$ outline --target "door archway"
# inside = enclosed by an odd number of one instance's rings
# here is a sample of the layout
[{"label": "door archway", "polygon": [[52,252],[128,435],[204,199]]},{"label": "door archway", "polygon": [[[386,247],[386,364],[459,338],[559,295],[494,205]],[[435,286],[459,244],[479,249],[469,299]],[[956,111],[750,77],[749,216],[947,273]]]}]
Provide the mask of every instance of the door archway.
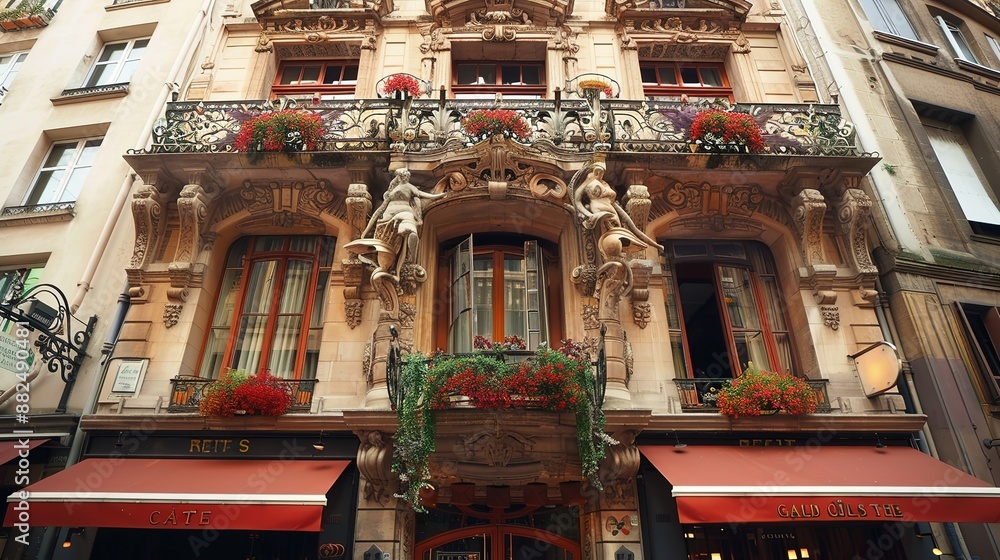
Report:
[{"label": "door archway", "polygon": [[510,508],[518,511],[512,515],[509,509],[506,515],[495,511],[490,513],[466,507],[445,507],[453,513],[447,516],[451,521],[450,526],[435,524],[439,531],[432,535],[425,534],[415,547],[415,560],[578,560],[582,559],[579,541],[579,513],[576,507],[556,508]]}]

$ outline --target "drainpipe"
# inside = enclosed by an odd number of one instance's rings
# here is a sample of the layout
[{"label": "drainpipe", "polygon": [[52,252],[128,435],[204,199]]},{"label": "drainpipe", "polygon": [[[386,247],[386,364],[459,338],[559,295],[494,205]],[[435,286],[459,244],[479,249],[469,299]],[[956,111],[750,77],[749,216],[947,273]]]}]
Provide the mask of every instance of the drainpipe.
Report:
[{"label": "drainpipe", "polygon": [[[136,149],[144,149],[152,133],[152,128],[163,112],[169,95],[174,91],[175,83],[185,67],[190,64],[196,45],[204,37],[207,26],[203,25],[213,9],[216,0],[204,0],[202,5],[179,51],[178,56],[166,77],[151,112],[136,144]],[[77,285],[77,291],[70,305],[70,311],[75,314],[90,288],[98,266],[102,259],[126,201],[133,182],[130,172],[123,182],[81,279]]]}]

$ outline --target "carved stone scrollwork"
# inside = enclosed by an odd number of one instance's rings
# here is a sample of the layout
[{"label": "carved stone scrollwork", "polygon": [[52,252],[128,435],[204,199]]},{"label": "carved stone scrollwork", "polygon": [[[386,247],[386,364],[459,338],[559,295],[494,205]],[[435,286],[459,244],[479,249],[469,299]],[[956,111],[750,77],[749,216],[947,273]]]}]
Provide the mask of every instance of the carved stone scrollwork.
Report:
[{"label": "carved stone scrollwork", "polygon": [[480,460],[492,467],[504,467],[514,458],[521,458],[529,456],[535,444],[533,437],[507,431],[502,428],[497,422],[493,427],[475,432],[464,439],[462,443],[465,460]]},{"label": "carved stone scrollwork", "polygon": [[164,305],[163,321],[167,329],[174,326],[178,323],[183,306],[182,304],[173,304],[169,303]]},{"label": "carved stone scrollwork", "polygon": [[834,305],[824,305],[819,307],[824,321],[824,325],[834,330],[838,330],[840,322],[839,308]]},{"label": "carved stone scrollwork", "polygon": [[643,260],[631,260],[632,277],[631,304],[633,319],[638,326],[643,329],[648,325],[651,314],[651,306],[648,302],[649,294],[649,285],[652,274],[652,262]]},{"label": "carved stone scrollwork", "polygon": [[586,264],[575,267],[572,273],[571,278],[579,293],[583,297],[593,297],[596,288],[597,274],[597,267],[593,264]]},{"label": "carved stone scrollwork", "polygon": [[[352,254],[349,258],[344,260],[344,283],[345,311],[348,325],[353,329],[361,323],[363,308],[363,301],[360,297],[360,290],[363,278],[364,265],[356,255]],[[365,183],[353,183],[348,186],[348,196],[346,201],[348,221],[350,228],[351,240],[357,240],[361,235],[367,222],[372,207],[371,196]]]},{"label": "carved stone scrollwork", "polygon": [[857,275],[865,280],[874,280],[877,270],[870,257],[867,235],[867,221],[871,211],[872,201],[861,189],[853,188],[847,188],[835,203],[837,212],[836,230],[846,246],[850,248],[848,258]]},{"label": "carved stone scrollwork", "polygon": [[165,224],[163,217],[164,200],[161,194],[154,185],[147,184],[140,187],[133,195],[132,209],[135,228],[135,244],[129,268],[141,270],[147,265],[162,238]]},{"label": "carved stone scrollwork", "polygon": [[356,433],[361,441],[357,457],[357,467],[364,480],[364,499],[369,502],[375,502],[384,506],[388,503],[394,491],[398,479],[392,471],[392,446],[387,442],[388,436],[380,431],[357,431]]},{"label": "carved stone scrollwork", "polygon": [[582,317],[585,329],[596,329],[599,327],[598,314],[598,308],[596,305],[584,304],[582,307]]},{"label": "carved stone scrollwork", "polygon": [[199,254],[201,246],[201,237],[205,223],[209,198],[201,185],[192,183],[184,186],[177,201],[177,208],[180,225],[180,237],[174,259],[175,264],[182,266],[195,262]]},{"label": "carved stone scrollwork", "polygon": [[631,508],[635,507],[634,481],[640,464],[640,456],[637,446],[620,444],[608,448],[605,456],[600,463],[600,476],[604,486],[604,498],[609,506],[614,507]]},{"label": "carved stone scrollwork", "polygon": [[826,210],[826,202],[819,190],[806,188],[801,190],[792,200],[793,208],[793,218],[800,237],[799,241],[805,265],[813,268],[826,262],[822,244],[822,237],[823,221]]}]

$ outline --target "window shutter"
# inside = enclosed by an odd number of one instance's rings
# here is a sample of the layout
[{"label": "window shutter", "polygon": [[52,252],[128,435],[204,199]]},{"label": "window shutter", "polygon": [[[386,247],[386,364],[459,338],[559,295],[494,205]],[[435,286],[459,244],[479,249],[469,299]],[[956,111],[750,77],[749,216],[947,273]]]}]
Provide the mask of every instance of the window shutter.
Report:
[{"label": "window shutter", "polygon": [[925,128],[933,150],[968,221],[1000,225],[1000,211],[988,192],[982,173],[977,168],[966,144],[958,133],[926,124]]},{"label": "window shutter", "polygon": [[[980,333],[986,336],[977,336],[977,329],[973,328],[970,320],[961,302],[955,302],[954,306],[965,330],[974,357],[981,372],[980,378],[987,385],[984,389],[990,402],[995,404],[1000,402],[1000,373],[991,368],[991,360],[987,357],[986,350],[1000,351],[1000,314],[994,306],[981,316],[981,326],[985,333],[980,329]],[[992,349],[984,349],[983,345],[992,344]]]},{"label": "window shutter", "polygon": [[451,290],[451,322],[450,326],[451,352],[456,353],[472,352],[472,341],[474,329],[473,297],[472,282],[473,258],[473,242],[471,234],[465,241],[461,242],[454,253],[452,270],[453,274]]},{"label": "window shutter", "polygon": [[532,351],[537,349],[540,344],[547,341],[547,322],[545,290],[544,257],[538,246],[537,241],[525,241],[524,246],[525,270],[525,281],[527,301],[527,349]]}]

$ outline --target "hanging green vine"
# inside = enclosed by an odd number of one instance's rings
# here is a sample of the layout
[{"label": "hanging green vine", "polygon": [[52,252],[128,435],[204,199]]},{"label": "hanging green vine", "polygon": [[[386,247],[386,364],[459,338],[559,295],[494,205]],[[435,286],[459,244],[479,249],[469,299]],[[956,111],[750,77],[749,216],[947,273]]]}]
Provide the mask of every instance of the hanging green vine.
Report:
[{"label": "hanging green vine", "polygon": [[402,400],[397,409],[399,427],[395,439],[393,469],[399,476],[402,486],[397,497],[403,499],[417,512],[426,512],[420,500],[420,489],[430,486],[429,456],[435,449],[437,411],[451,406],[451,397],[457,395],[465,396],[473,407],[484,409],[504,409],[530,406],[556,412],[575,412],[577,441],[583,474],[596,489],[600,490],[599,463],[605,455],[606,446],[619,443],[603,432],[605,417],[602,410],[594,406],[595,380],[589,357],[580,345],[565,340],[559,351],[542,346],[531,358],[519,364],[506,363],[502,352],[479,352],[464,356],[439,356],[429,360],[421,354],[409,355],[404,361],[401,372]]}]

